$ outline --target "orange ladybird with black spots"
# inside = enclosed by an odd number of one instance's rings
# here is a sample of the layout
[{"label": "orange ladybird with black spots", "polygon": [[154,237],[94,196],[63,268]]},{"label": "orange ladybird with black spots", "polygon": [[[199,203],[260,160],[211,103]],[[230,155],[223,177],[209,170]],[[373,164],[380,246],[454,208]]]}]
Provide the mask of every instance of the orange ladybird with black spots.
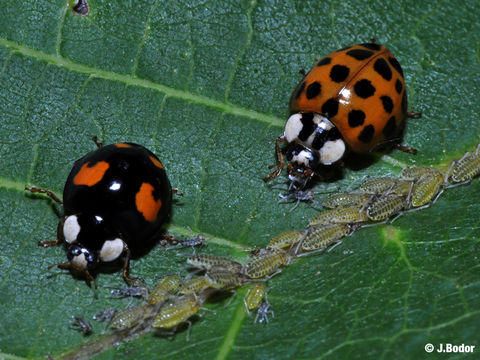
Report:
[{"label": "orange ladybird with black spots", "polygon": [[[97,142],[98,149],[87,154],[75,162],[64,187],[63,198],[64,217],[59,221],[57,241],[52,243],[41,243],[46,246],[64,242],[68,245],[67,256],[69,262],[57,265],[62,268],[73,268],[86,274],[88,282],[93,279],[89,271],[96,267],[99,262],[112,262],[123,255],[125,259],[124,266],[124,278],[131,283],[135,283],[134,279],[129,277],[129,263],[131,251],[141,253],[144,248],[149,247],[161,232],[162,226],[170,215],[172,199],[172,189],[165,170],[161,162],[151,151],[140,145],[132,143],[120,143],[103,146]],[[34,188],[32,192],[43,192],[52,196],[51,192]]]},{"label": "orange ladybird with black spots", "polygon": [[[387,48],[375,43],[365,43],[345,48],[324,57],[305,75],[291,95],[289,107],[291,115],[286,124],[284,133],[277,139],[276,147],[277,157],[277,169],[264,179],[267,181],[279,175],[284,165],[283,155],[279,143],[284,142],[289,144],[286,151],[289,176],[292,181],[304,185],[309,178],[315,174],[321,165],[331,165],[341,160],[347,150],[360,153],[368,152],[387,144],[400,144],[407,115],[407,94],[402,69],[398,61]],[[399,146],[405,150],[409,148]]]}]

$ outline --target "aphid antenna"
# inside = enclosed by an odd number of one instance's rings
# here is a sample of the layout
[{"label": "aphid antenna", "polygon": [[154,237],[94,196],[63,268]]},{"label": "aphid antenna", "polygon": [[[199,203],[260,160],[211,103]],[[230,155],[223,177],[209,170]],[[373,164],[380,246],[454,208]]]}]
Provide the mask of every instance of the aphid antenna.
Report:
[{"label": "aphid antenna", "polygon": [[457,160],[453,160],[450,165],[446,173],[445,172],[444,182],[444,186],[449,187],[451,186],[449,184],[450,180],[451,173],[453,169],[453,168],[456,164],[459,161]]},{"label": "aphid antenna", "polygon": [[327,250],[327,246],[323,246],[325,247],[311,251],[300,252],[296,257],[302,257],[306,256],[313,255],[320,252],[325,252]]},{"label": "aphid antenna", "polygon": [[376,199],[377,195],[375,194],[371,194],[371,195],[364,205],[359,209],[359,213],[365,212],[365,211],[372,202]]},{"label": "aphid antenna", "polygon": [[458,186],[469,184],[473,179],[473,178],[469,179],[468,179],[462,182],[457,183],[453,184],[449,184],[444,187],[447,189],[454,188]]},{"label": "aphid antenna", "polygon": [[327,252],[331,252],[331,251],[342,243],[342,239],[337,240],[332,246],[331,246],[327,248]]}]

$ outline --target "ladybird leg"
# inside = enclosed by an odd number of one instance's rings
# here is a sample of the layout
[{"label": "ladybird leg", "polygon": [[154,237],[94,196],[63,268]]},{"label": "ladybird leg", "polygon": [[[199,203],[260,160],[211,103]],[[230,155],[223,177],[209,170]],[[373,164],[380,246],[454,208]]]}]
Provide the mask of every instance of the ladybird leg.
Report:
[{"label": "ladybird leg", "polygon": [[411,111],[407,111],[407,116],[413,118],[421,118],[422,116],[422,112]]},{"label": "ladybird leg", "polygon": [[129,285],[133,286],[137,286],[139,281],[144,283],[144,279],[140,278],[133,278],[129,276],[129,269],[131,252],[126,244],[124,244],[124,252],[126,253],[125,260],[123,268],[123,276],[125,280]]},{"label": "ladybird leg", "polygon": [[395,147],[399,150],[408,153],[416,155],[418,152],[418,150],[412,147],[406,146],[399,144],[395,144]]},{"label": "ladybird leg", "polygon": [[277,137],[275,144],[276,158],[276,164],[268,167],[271,168],[277,167],[277,169],[265,177],[263,178],[264,182],[267,182],[279,176],[285,165],[284,157],[282,151],[280,147],[280,142],[285,143],[287,142],[283,134],[282,136]]},{"label": "ladybird leg", "polygon": [[45,248],[53,246],[55,246],[59,245],[63,242],[59,239],[58,239],[54,241],[38,241],[38,246],[41,246]]},{"label": "ladybird leg", "polygon": [[25,190],[30,192],[33,193],[40,193],[45,194],[61,206],[63,206],[63,203],[51,190],[38,188],[34,186],[28,187],[30,186],[25,186]]},{"label": "ladybird leg", "polygon": [[[96,281],[90,273],[86,269],[84,270],[78,270],[77,268],[77,271],[79,271],[83,273],[86,277],[86,281],[88,286],[91,287],[91,281],[93,281],[95,289],[98,289]],[[68,262],[66,263],[62,263],[49,265],[47,269],[49,270],[56,266],[57,267],[61,269],[69,269],[73,267],[72,263]]]},{"label": "ladybird leg", "polygon": [[93,136],[92,140],[93,140],[97,147],[100,148],[103,146],[103,143],[99,141],[98,137],[97,136]]},{"label": "ladybird leg", "polygon": [[305,78],[306,74],[307,74],[305,69],[300,69],[299,72],[299,74],[303,75]]}]

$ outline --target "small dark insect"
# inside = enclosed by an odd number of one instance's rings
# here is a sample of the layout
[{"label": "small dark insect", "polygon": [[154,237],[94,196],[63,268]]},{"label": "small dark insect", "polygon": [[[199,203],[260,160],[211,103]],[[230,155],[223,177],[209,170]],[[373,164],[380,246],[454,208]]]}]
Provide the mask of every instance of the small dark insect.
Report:
[{"label": "small dark insect", "polygon": [[206,239],[204,235],[202,234],[198,234],[197,236],[180,240],[179,241],[177,246],[182,247],[193,247],[206,246]]},{"label": "small dark insect", "polygon": [[198,247],[206,246],[206,239],[204,235],[203,234],[199,234],[193,237],[182,239],[177,239],[173,237],[169,237],[165,239],[159,243],[163,246],[171,245],[165,249],[167,250],[175,248],[196,247]]},{"label": "small dark insect", "polygon": [[92,325],[84,320],[83,315],[82,317],[72,316],[73,318],[72,324],[75,329],[81,332],[86,336],[91,334],[92,332]]},{"label": "small dark insect", "polygon": [[268,316],[268,314],[271,314],[273,318],[274,316],[274,312],[270,308],[270,303],[266,302],[267,301],[263,301],[259,304],[257,314],[254,321],[256,324],[257,320],[260,324],[261,323],[265,322],[267,324],[269,323]]},{"label": "small dark insect", "polygon": [[73,6],[72,10],[76,13],[83,16],[88,15],[89,11],[89,7],[87,1],[85,0],[78,0],[74,6]]},{"label": "small dark insect", "polygon": [[106,311],[94,315],[93,318],[94,320],[102,322],[103,321],[107,321],[111,319],[115,316],[118,311],[115,309],[107,309]]},{"label": "small dark insect", "polygon": [[147,289],[144,287],[128,287],[130,288],[122,289],[115,289],[111,290],[111,294],[116,296],[123,297],[141,297],[145,298],[147,293]]}]

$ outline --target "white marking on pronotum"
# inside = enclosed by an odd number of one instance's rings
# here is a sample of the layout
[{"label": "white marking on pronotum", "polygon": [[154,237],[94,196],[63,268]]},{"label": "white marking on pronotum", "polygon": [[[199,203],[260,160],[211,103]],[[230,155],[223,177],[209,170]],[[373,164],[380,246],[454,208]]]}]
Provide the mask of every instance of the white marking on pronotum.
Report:
[{"label": "white marking on pronotum", "polygon": [[325,165],[329,165],[337,161],[342,158],[345,152],[346,147],[344,141],[340,139],[333,141],[328,141],[324,144],[320,150],[320,159],[321,163]]},{"label": "white marking on pronotum", "polygon": [[70,244],[76,241],[81,228],[78,222],[78,219],[76,215],[71,215],[66,218],[63,227],[63,231],[64,237],[66,242]]},{"label": "white marking on pronotum", "polygon": [[108,262],[112,261],[116,259],[121,255],[124,250],[124,244],[123,240],[117,238],[113,240],[109,240],[105,241],[100,251],[100,260],[104,262]]}]

